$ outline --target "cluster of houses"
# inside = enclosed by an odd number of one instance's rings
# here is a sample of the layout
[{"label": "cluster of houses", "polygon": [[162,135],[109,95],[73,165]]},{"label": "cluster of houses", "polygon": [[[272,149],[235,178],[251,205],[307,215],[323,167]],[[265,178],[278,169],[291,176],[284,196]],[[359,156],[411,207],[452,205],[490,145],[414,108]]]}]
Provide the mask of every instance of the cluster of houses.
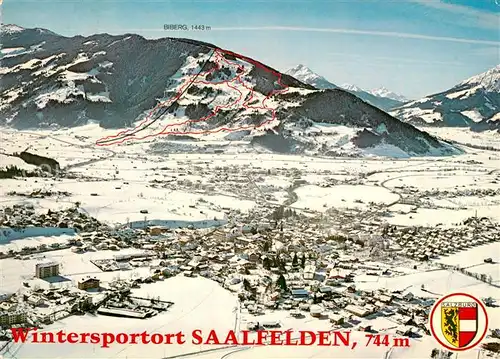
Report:
[{"label": "cluster of houses", "polygon": [[[4,292],[0,293],[0,327],[4,329],[17,326],[30,325],[42,326],[44,324],[50,324],[71,315],[92,311],[105,315],[138,318],[147,318],[167,309],[174,303],[144,298],[130,297],[131,288],[139,287],[141,283],[149,283],[148,277],[136,279],[130,282],[108,282],[103,286],[101,280],[95,276],[85,276],[73,281],[65,278],[61,271],[60,264],[54,261],[46,261],[35,264],[33,279],[24,281],[22,288],[14,293]],[[158,275],[152,277],[158,280]]]},{"label": "cluster of houses", "polygon": [[[26,325],[26,324],[35,325],[49,324],[75,313],[83,312],[92,305],[92,298],[82,291],[75,288],[42,288],[36,285],[31,288],[26,281],[22,289],[14,293],[6,293],[6,295],[0,297],[0,327],[7,328]],[[37,275],[40,275],[44,278],[48,278],[49,272],[44,272],[37,266]],[[48,269],[48,271],[56,271],[55,266],[54,269]]]},{"label": "cluster of houses", "polygon": [[[270,208],[275,205],[276,192],[289,190],[270,182],[266,183],[266,177],[273,176],[288,178],[292,179],[292,183],[301,179],[301,171],[297,168],[267,168],[256,166],[249,167],[235,164],[227,165],[209,166],[210,162],[206,161],[177,161],[178,168],[159,168],[157,177],[151,181],[151,187],[156,187],[189,191],[187,192],[213,195],[218,194],[226,195],[230,193],[236,195],[240,198],[255,201],[260,206]],[[332,176],[332,171],[324,169],[317,172],[322,176]],[[161,175],[164,179],[158,179]]]},{"label": "cluster of houses", "polygon": [[23,229],[32,227],[45,228],[72,228],[78,231],[90,231],[100,229],[106,229],[110,227],[80,211],[77,205],[68,208],[64,210],[56,211],[49,210],[45,213],[40,213],[40,211],[36,211],[33,204],[15,204],[10,207],[5,207],[0,209],[0,228],[4,227],[16,229]]},{"label": "cluster of houses", "polygon": [[332,288],[328,286],[322,286],[312,292],[301,287],[294,286],[287,292],[274,293],[267,303],[260,305],[253,300],[243,300],[242,305],[248,312],[256,315],[263,314],[266,308],[289,311],[290,315],[297,318],[316,318],[329,320],[333,329],[348,328],[362,331],[381,332],[392,328],[397,335],[412,337],[417,337],[430,333],[427,325],[429,313],[434,302],[433,299],[420,298],[410,293],[403,294],[397,291],[391,292],[385,290],[369,291],[358,290],[353,286]]},{"label": "cluster of houses", "polygon": [[[427,260],[444,256],[463,250],[490,242],[500,241],[500,225],[491,221],[487,218],[481,218],[471,217],[462,224],[454,227],[437,229],[435,228],[414,228],[405,230],[403,234],[398,235],[393,233],[390,235],[403,249],[401,254],[419,260]],[[478,263],[483,261],[483,258],[478,258]]]},{"label": "cluster of houses", "polygon": [[[326,219],[338,224],[334,231],[340,238],[348,239],[352,242],[361,242],[373,248],[375,252],[379,250],[392,257],[405,257],[419,261],[426,261],[458,252],[476,246],[491,242],[500,241],[500,224],[486,217],[471,217],[453,226],[435,226],[431,227],[419,226],[404,226],[390,225],[385,221],[381,221],[380,213],[373,209],[364,213],[349,211],[341,212],[333,209],[328,211],[329,215]],[[482,257],[478,261],[483,261]]]},{"label": "cluster of houses", "polygon": [[441,189],[425,190],[419,190],[419,194],[423,197],[432,197],[437,198],[435,197],[445,196],[448,198],[453,198],[467,196],[474,196],[481,197],[496,196],[500,195],[500,189],[488,188],[470,188],[466,189],[456,189],[452,191],[445,190]]}]

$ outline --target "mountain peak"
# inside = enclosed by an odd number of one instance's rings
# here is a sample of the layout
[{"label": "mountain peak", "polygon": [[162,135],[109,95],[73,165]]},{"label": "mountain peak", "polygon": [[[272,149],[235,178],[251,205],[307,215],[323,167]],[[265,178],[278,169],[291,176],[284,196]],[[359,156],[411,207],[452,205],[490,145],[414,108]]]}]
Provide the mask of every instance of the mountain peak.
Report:
[{"label": "mountain peak", "polygon": [[293,76],[294,76],[294,74],[298,75],[302,75],[306,74],[310,76],[314,76],[316,78],[322,77],[311,70],[311,69],[306,66],[302,64],[298,64],[298,65],[286,71],[285,73],[290,75]]},{"label": "mountain peak", "polygon": [[361,92],[364,90],[355,85],[347,83],[343,83],[345,84],[340,85],[341,88],[347,91],[357,92]]},{"label": "mountain peak", "polygon": [[373,95],[380,97],[387,98],[402,102],[408,102],[409,100],[404,96],[393,92],[386,88],[384,86],[368,91]]},{"label": "mountain peak", "polygon": [[[393,108],[402,104],[402,102],[407,102],[407,99],[402,96],[395,94],[384,88],[383,93],[389,93],[393,96],[381,96],[375,95],[351,84],[343,84],[342,86],[338,86],[330,82],[325,78],[317,74],[303,64],[299,64],[293,68],[289,69],[285,73],[299,80],[304,83],[311,85],[319,89],[333,89],[340,88],[348,92],[354,93],[358,97],[376,107],[386,110]],[[398,97],[405,100],[394,99],[394,97]]]},{"label": "mountain peak", "polygon": [[51,35],[57,35],[57,34],[49,30],[42,28],[26,28],[19,26],[15,24],[2,24],[0,27],[0,33],[3,34],[7,35],[11,35],[28,32],[36,32],[40,34]]},{"label": "mountain peak", "polygon": [[484,72],[477,75],[471,77],[460,83],[458,86],[462,86],[466,85],[473,86],[481,86],[486,90],[490,92],[500,92],[500,64]]},{"label": "mountain peak", "polygon": [[1,32],[4,33],[10,34],[17,33],[21,32],[25,30],[25,28],[19,26],[14,24],[3,24],[1,27]]},{"label": "mountain peak", "polygon": [[300,70],[304,69],[311,70],[308,67],[302,64],[298,64],[298,65],[291,69],[289,70]]}]

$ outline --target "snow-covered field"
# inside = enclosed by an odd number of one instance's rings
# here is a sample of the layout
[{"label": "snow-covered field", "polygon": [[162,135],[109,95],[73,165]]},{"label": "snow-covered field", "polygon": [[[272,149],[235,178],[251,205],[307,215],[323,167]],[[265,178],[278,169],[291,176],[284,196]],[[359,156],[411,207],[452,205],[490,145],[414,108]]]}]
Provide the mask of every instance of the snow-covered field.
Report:
[{"label": "snow-covered field", "polygon": [[397,201],[399,196],[382,187],[354,185],[341,185],[325,188],[312,185],[307,185],[299,188],[296,192],[300,199],[294,205],[299,208],[311,209],[317,211],[322,211],[332,207],[339,208],[368,207],[370,202],[388,204]]},{"label": "snow-covered field", "polygon": [[[363,290],[375,289],[381,287],[396,290],[404,289],[405,293],[410,292],[417,296],[437,298],[448,293],[459,292],[462,290],[470,291],[479,297],[487,297],[500,298],[500,288],[494,288],[485,283],[461,273],[448,270],[432,270],[430,271],[420,272],[391,278],[373,277],[373,281],[369,282],[368,281],[358,282],[356,286]],[[420,287],[424,285],[425,291]]]},{"label": "snow-covered field", "polygon": [[[380,358],[401,359],[417,359],[428,358],[422,356],[422,353],[430,354],[436,345],[433,339],[429,337],[417,340],[413,339],[409,348],[393,348],[389,351],[386,347],[365,346],[366,338],[364,333],[355,332],[352,337],[360,342],[354,351],[344,347],[320,347],[316,346],[306,347],[276,347],[272,346],[256,347],[249,350],[236,350],[234,349],[219,353],[210,353],[203,355],[198,355],[187,358],[212,359],[220,359],[224,353],[231,353],[228,357],[232,359],[248,359],[261,358],[284,359],[298,359],[309,358],[314,359],[339,358],[346,359],[355,358],[376,359]],[[460,353],[456,358],[463,359],[482,359],[487,357],[478,356],[478,352],[472,348],[472,350]],[[386,356],[389,352],[391,356]]]},{"label": "snow-covered field", "polygon": [[435,173],[421,173],[404,175],[404,173],[397,178],[392,179],[386,182],[387,187],[392,188],[403,185],[410,186],[424,190],[428,190],[437,189],[442,190],[463,189],[486,188],[499,188],[498,183],[494,182],[496,175],[484,173],[486,171],[475,171],[472,169],[465,171],[455,171]]},{"label": "snow-covered field", "polygon": [[[149,142],[133,142],[123,146],[95,147],[96,139],[112,134],[111,130],[103,130],[96,123],[77,128],[48,131],[22,132],[4,129],[5,147],[11,153],[26,149],[58,160],[63,168],[76,176],[90,178],[83,182],[79,179],[67,180],[40,179],[35,182],[23,179],[3,180],[0,202],[6,205],[25,202],[37,203],[37,208],[56,209],[78,202],[84,210],[101,220],[113,223],[148,219],[181,220],[204,220],[224,217],[223,208],[238,208],[245,212],[255,207],[255,195],[247,195],[233,188],[233,194],[216,184],[217,176],[206,176],[212,169],[233,167],[227,181],[236,183],[249,182],[244,173],[245,169],[260,170],[262,175],[252,179],[262,192],[272,194],[271,202],[282,203],[287,199],[287,191],[297,178],[305,182],[295,189],[298,199],[293,207],[321,211],[331,207],[369,209],[369,203],[393,204],[388,222],[393,224],[418,225],[453,224],[476,213],[498,219],[500,211],[498,197],[472,197],[465,195],[443,198],[429,198],[438,208],[417,208],[415,212],[397,210],[403,197],[401,190],[410,187],[419,191],[461,191],[479,189],[498,190],[500,177],[500,153],[473,149],[460,156],[402,159],[392,159],[380,157],[364,158],[335,158],[296,156],[275,154],[237,153],[237,145],[228,146],[226,153],[219,154],[207,153],[148,153],[150,144],[163,140],[157,138]],[[70,197],[35,199],[7,196],[8,191],[33,191],[38,189],[65,191],[72,193]],[[446,129],[442,136],[453,139],[463,136],[462,130]],[[1,165],[20,162],[18,158],[2,156]],[[192,190],[181,188],[176,184],[186,182],[193,183]],[[490,134],[486,133],[478,136],[488,141]],[[163,182],[158,186],[151,186],[154,181]],[[139,212],[144,209],[148,210],[147,216]],[[298,171],[300,176],[290,174]]]},{"label": "snow-covered field", "polygon": [[387,218],[387,222],[394,225],[411,226],[416,226],[420,225],[429,226],[435,226],[440,224],[448,226],[455,224],[469,217],[473,217],[476,213],[475,210],[438,209],[437,209],[418,208],[414,213],[399,214],[401,213],[394,214]]},{"label": "snow-covered field", "polygon": [[[481,274],[491,275],[492,279],[492,283],[500,284],[500,271],[498,264],[500,261],[500,244],[497,242],[484,245],[473,247],[466,251],[456,253],[439,259],[438,262],[450,265],[455,265],[463,268],[467,268],[468,271]],[[491,258],[494,263],[485,263],[483,259]]]},{"label": "snow-covered field", "polygon": [[[38,210],[55,210],[68,207],[77,202],[81,203],[81,208],[92,216],[109,223],[125,223],[129,221],[152,220],[186,220],[197,221],[210,220],[215,217],[222,219],[224,215],[220,208],[240,208],[246,211],[254,206],[254,202],[220,195],[202,195],[164,188],[154,188],[146,186],[147,182],[129,182],[121,180],[86,182],[82,180],[54,180],[47,178],[36,183],[13,179],[7,179],[2,182],[2,190],[7,192],[12,191],[21,191],[26,192],[38,189],[67,192],[72,193],[71,197],[58,196],[52,199],[27,198],[10,196],[1,200],[4,205],[11,205],[15,203],[33,203]],[[144,209],[149,210],[146,215],[139,212]],[[201,197],[206,202],[200,203]]]}]

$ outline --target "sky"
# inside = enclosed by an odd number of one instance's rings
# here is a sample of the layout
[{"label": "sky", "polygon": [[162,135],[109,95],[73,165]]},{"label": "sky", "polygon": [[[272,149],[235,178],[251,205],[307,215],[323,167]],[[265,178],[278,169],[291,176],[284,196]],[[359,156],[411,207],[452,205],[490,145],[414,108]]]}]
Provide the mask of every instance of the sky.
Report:
[{"label": "sky", "polygon": [[[112,34],[136,33],[148,38],[171,37],[192,38],[212,43],[220,47],[249,56],[281,71],[302,63],[335,84],[351,83],[365,89],[371,89],[383,86],[411,98],[418,98],[447,89],[469,77],[487,70],[500,63],[500,0],[224,0],[4,0],[2,7],[2,23],[45,28],[65,36],[86,35],[105,32]],[[164,24],[177,24],[190,26],[203,25],[211,29],[202,31],[164,31]]]}]

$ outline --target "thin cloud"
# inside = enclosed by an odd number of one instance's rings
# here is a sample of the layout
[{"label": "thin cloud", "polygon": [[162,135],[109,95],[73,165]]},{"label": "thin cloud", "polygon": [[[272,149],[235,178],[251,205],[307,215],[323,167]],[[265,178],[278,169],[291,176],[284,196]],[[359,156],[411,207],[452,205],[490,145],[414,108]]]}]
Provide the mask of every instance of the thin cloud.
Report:
[{"label": "thin cloud", "polygon": [[363,30],[358,30],[338,28],[322,28],[300,27],[274,26],[269,27],[213,27],[211,31],[287,31],[310,32],[338,33],[343,34],[364,35],[401,38],[416,39],[434,41],[454,42],[461,43],[491,45],[500,46],[500,42],[495,41],[461,38],[425,35],[399,32],[371,31]]},{"label": "thin cloud", "polygon": [[[380,60],[386,62],[391,62],[400,63],[402,62],[414,64],[431,65],[459,66],[464,66],[467,64],[460,62],[452,61],[448,61],[426,60],[409,58],[399,57],[377,56],[370,56],[370,60]],[[356,54],[341,52],[327,52],[326,55],[335,55],[342,56],[359,59],[360,60],[366,60],[366,55]]]},{"label": "thin cloud", "polygon": [[496,47],[480,47],[482,48],[475,49],[470,51],[470,54],[481,56],[489,57],[493,58],[500,59],[500,48]]},{"label": "thin cloud", "polygon": [[[500,15],[489,12],[482,11],[474,8],[462,5],[456,4],[447,3],[440,0],[410,0],[423,6],[438,10],[442,10],[459,15],[462,15],[474,22],[474,26],[477,27],[498,30],[500,25]],[[500,6],[499,0],[495,0],[495,3]]]}]

